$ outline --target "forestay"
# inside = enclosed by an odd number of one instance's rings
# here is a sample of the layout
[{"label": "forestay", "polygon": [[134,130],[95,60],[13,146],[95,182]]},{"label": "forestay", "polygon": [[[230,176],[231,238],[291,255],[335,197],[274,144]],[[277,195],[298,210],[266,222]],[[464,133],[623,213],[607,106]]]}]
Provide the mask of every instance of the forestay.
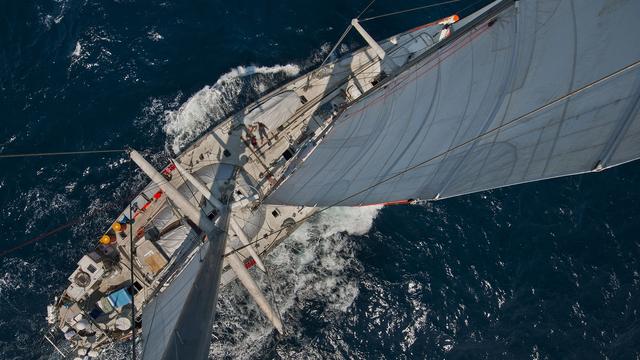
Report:
[{"label": "forestay", "polygon": [[640,155],[640,118],[637,110],[640,93],[640,46],[636,37],[640,32],[640,1],[625,0],[539,0],[517,2],[469,27],[454,29],[454,35],[446,46],[410,65],[395,77],[367,94],[338,117],[333,128],[302,165],[269,196],[268,203],[315,206],[372,204],[405,199],[436,199],[521,183],[597,170],[637,159]]}]

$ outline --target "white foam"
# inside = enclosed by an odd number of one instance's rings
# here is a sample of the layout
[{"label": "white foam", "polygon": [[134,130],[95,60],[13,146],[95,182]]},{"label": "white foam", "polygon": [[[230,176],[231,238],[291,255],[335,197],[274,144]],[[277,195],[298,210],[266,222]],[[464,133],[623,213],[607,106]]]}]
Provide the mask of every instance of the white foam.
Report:
[{"label": "white foam", "polygon": [[[304,224],[266,258],[266,262],[275,291],[278,306],[283,315],[286,329],[290,333],[298,333],[301,329],[305,307],[319,300],[324,306],[322,317],[329,319],[339,317],[347,311],[359,293],[357,279],[353,273],[362,268],[354,256],[355,243],[349,240],[349,235],[363,235],[369,231],[381,207],[363,207],[361,208],[334,208],[322,213],[316,218]],[[245,292],[238,284],[233,284],[221,293],[217,319],[220,324],[214,328],[214,335],[217,339],[211,349],[211,357],[251,357],[256,355],[273,340],[273,329],[250,300],[247,304]],[[254,275],[263,288],[268,288],[268,278],[254,271]],[[267,290],[268,296],[271,300],[274,294]]]},{"label": "white foam", "polygon": [[222,90],[215,86],[206,86],[191,97],[175,111],[166,111],[164,117],[165,123],[163,129],[168,138],[167,140],[168,144],[174,152],[179,152],[181,148],[194,139],[213,124],[212,122],[232,110],[234,105],[233,98],[239,94],[241,88],[239,84],[230,84]]},{"label": "white foam", "polygon": [[161,34],[154,30],[152,30],[147,33],[147,35],[148,39],[153,40],[151,41],[157,42],[164,39],[164,38]]},{"label": "white foam", "polygon": [[375,218],[383,206],[366,206],[357,208],[349,207],[334,207],[322,213],[318,216],[318,221],[311,221],[301,226],[292,236],[298,236],[306,232],[306,233],[320,226],[323,230],[321,237],[327,237],[332,236],[341,232],[346,232],[352,235],[364,235],[369,231]]},{"label": "white foam", "polygon": [[[239,102],[238,97],[242,89],[242,78],[252,75],[259,74],[265,75],[283,73],[288,76],[296,76],[301,69],[296,65],[288,64],[287,65],[263,66],[239,66],[222,75],[213,86],[206,86],[192,96],[176,110],[165,112],[164,119],[165,123],[163,128],[168,138],[168,145],[174,152],[178,152],[187,144],[216,122],[221,120],[238,106]],[[254,89],[259,93],[270,87],[262,83],[256,83]]]},{"label": "white foam", "polygon": [[69,69],[78,62],[82,60],[87,56],[86,52],[82,52],[84,50],[80,41],[77,41],[74,49],[70,56],[71,61],[70,64]]},{"label": "white foam", "polygon": [[286,65],[275,65],[270,67],[262,66],[239,66],[222,75],[217,81],[215,85],[218,86],[224,85],[225,83],[235,81],[236,79],[256,74],[270,74],[283,73],[289,76],[296,76],[300,71],[299,66],[292,64],[288,64]]},{"label": "white foam", "polygon": [[79,57],[81,55],[82,51],[82,47],[80,41],[77,41],[76,45],[73,52],[72,52],[71,56],[75,58]]}]

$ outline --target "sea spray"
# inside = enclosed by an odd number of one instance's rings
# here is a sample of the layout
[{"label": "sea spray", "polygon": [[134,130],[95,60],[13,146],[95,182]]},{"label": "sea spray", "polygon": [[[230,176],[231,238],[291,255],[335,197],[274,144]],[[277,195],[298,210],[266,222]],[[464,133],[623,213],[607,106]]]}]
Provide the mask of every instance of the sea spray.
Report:
[{"label": "sea spray", "polygon": [[[361,266],[352,254],[357,245],[350,241],[351,236],[367,234],[381,208],[379,205],[359,208],[334,208],[320,214],[315,218],[302,225],[284,242],[265,258],[270,277],[253,270],[253,275],[265,290],[269,299],[273,299],[274,295],[288,332],[294,334],[300,331],[305,311],[309,311],[320,298],[323,305],[321,316],[326,317],[328,321],[345,313],[357,297],[359,292],[354,275],[361,271]],[[214,358],[229,357],[235,358],[256,356],[274,340],[272,327],[260,313],[256,305],[246,299],[245,291],[239,284],[233,283],[222,291],[219,300],[215,327],[213,332],[215,339],[211,348],[210,356]]]},{"label": "sea spray", "polygon": [[239,66],[222,75],[216,82],[215,86],[221,86],[228,82],[236,81],[239,77],[240,78],[256,74],[270,74],[283,73],[288,76],[296,76],[300,71],[299,66],[292,64],[285,65],[275,65],[270,67],[264,66]]}]

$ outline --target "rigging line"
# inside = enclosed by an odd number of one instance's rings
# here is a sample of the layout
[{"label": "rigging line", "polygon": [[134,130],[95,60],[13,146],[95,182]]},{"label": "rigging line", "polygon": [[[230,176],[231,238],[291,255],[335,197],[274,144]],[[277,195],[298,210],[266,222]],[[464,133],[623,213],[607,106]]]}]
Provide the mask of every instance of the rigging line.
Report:
[{"label": "rigging line", "polygon": [[324,65],[344,39],[352,27],[351,23],[342,34],[334,46],[329,52],[325,58],[319,66],[320,67],[324,66]]},{"label": "rigging line", "polygon": [[358,19],[373,5],[376,0],[372,0],[359,14],[356,18]]},{"label": "rigging line", "polygon": [[[223,258],[235,253],[237,253],[242,250],[250,246],[263,240],[265,238],[261,237],[254,240],[237,248],[233,248],[232,250],[227,253],[226,252],[223,256]],[[268,236],[274,233],[276,232],[271,232],[273,233],[269,233]]]},{"label": "rigging line", "polygon": [[446,1],[434,4],[427,5],[408,9],[393,12],[379,15],[366,18],[359,20],[361,22],[377,19],[390,16],[397,15],[405,13],[424,9],[458,2],[461,0],[448,0],[450,1]]},{"label": "rigging line", "polygon": [[15,158],[34,157],[51,156],[74,155],[95,154],[114,153],[125,152],[129,150],[123,149],[110,149],[108,150],[94,150],[80,151],[58,152],[53,152],[33,153],[11,154],[0,154],[0,158]]},{"label": "rigging line", "polygon": [[458,11],[458,13],[462,14],[468,9],[472,7],[477,5],[477,4],[487,0],[478,0],[466,6]]},{"label": "rigging line", "polygon": [[248,220],[244,218],[234,214],[234,212],[230,211],[230,214],[233,218],[241,220],[247,223],[255,226],[260,229],[262,228],[262,225],[259,225],[254,222]]},{"label": "rigging line", "polygon": [[[236,253],[252,245],[261,241],[266,237],[276,234],[276,237],[279,236],[279,233],[292,225],[288,225],[290,226],[283,226],[278,229],[274,230],[273,230],[269,233],[264,233],[266,234],[262,237],[252,241],[247,244],[244,245],[237,248],[235,248],[228,252],[223,255],[223,258],[228,256],[234,253]],[[313,214],[309,216],[298,221],[302,222],[311,217],[312,217]],[[295,221],[293,225],[299,223]]]},{"label": "rigging line", "polygon": [[80,222],[84,217],[82,216],[78,218],[60,226],[49,231],[41,234],[29,240],[1,252],[0,253],[0,258],[10,254],[23,248],[29,245],[37,242],[57,233],[74,225]]},{"label": "rigging line", "polygon": [[[184,183],[187,187],[193,198],[196,204],[199,208],[199,202],[194,192],[191,188],[189,184],[180,171],[176,170],[178,172]],[[170,163],[173,163],[175,166],[173,159],[170,159]]]},{"label": "rigging line", "polygon": [[[89,212],[74,219],[69,222],[62,225],[51,230],[41,234],[33,238],[15,246],[4,251],[0,252],[0,258],[10,254],[23,248],[27,246],[40,241],[61,231],[81,222],[86,217],[95,215],[95,212],[93,210],[89,210]],[[130,203],[138,196],[136,195],[127,202]]]},{"label": "rigging line", "polygon": [[[128,201],[129,205],[129,254],[130,252],[129,263],[131,274],[131,295],[132,299],[131,310],[131,359],[136,360],[136,297],[134,292],[135,288],[134,284],[135,282],[135,275],[133,271],[133,259],[136,255],[135,245],[133,237],[133,225],[134,221],[133,216],[133,205],[132,203],[139,195],[134,193],[133,198]],[[132,160],[131,165],[135,171],[135,166]]]},{"label": "rigging line", "polygon": [[[336,72],[332,72],[332,75],[341,75],[345,73],[350,73],[354,74],[359,71],[363,71],[360,69],[368,68],[379,61],[372,60],[367,63],[363,65],[359,69],[355,70],[350,69]],[[387,54],[390,55],[396,52],[399,48],[403,47],[410,42],[415,39],[412,38],[398,45]],[[326,58],[319,66],[312,71],[315,71],[321,68],[326,61]],[[334,51],[336,47],[328,54],[330,55],[332,51]],[[359,50],[364,50],[367,48],[362,48]],[[314,86],[312,85],[306,85],[309,86]],[[348,31],[349,29],[345,30]],[[480,0],[478,1],[484,1]],[[455,0],[458,1],[460,0]],[[317,79],[320,80],[322,79]]]},{"label": "rigging line", "polygon": [[[543,110],[579,93],[589,89],[609,79],[625,72],[639,65],[640,60],[638,60],[603,77],[555,99],[509,121],[474,137],[442,152],[434,156],[402,170],[386,178],[329,205],[313,213],[294,222],[291,226],[305,221],[331,208],[338,206],[345,201],[357,196],[387,182],[424,165],[455,150],[467,145],[485,136],[491,134]],[[265,235],[269,236],[287,227],[283,226]]]},{"label": "rigging line", "polygon": [[[345,31],[342,34],[339,39],[331,50],[327,55],[320,65],[319,67],[321,67],[324,65],[344,39],[350,30],[351,30],[352,26],[353,25],[349,24]],[[373,5],[376,0],[372,0],[359,14],[356,18],[357,20],[361,16]]]},{"label": "rigging line", "polygon": [[[135,338],[136,340],[136,321],[135,296],[134,291],[135,287],[134,284],[135,280],[134,275],[134,259],[135,253],[133,231],[133,222],[134,224],[133,215],[132,204],[133,203],[129,202],[129,225],[130,247],[130,260],[131,280],[131,291],[133,299],[131,316],[132,318],[132,343],[131,354],[132,360],[136,360]],[[134,195],[134,200],[136,197]]]}]

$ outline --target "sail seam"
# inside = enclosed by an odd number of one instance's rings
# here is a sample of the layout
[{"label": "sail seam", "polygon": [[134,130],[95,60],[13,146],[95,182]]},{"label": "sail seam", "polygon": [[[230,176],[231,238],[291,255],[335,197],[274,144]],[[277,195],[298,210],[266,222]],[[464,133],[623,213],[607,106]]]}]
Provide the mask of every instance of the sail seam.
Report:
[{"label": "sail seam", "polygon": [[[511,53],[511,60],[509,66],[508,74],[501,87],[500,95],[500,100],[495,102],[494,106],[485,123],[480,131],[481,134],[485,132],[495,118],[501,106],[505,102],[507,87],[509,85],[514,81],[513,71],[517,58],[518,50],[517,41],[514,40],[514,44]],[[459,171],[461,167],[467,160],[469,156],[476,147],[478,141],[474,141],[469,148],[464,154],[456,165],[451,171],[446,180],[446,183],[438,193],[441,195],[448,189],[454,177]],[[494,145],[492,144],[485,160],[488,158]],[[514,16],[514,27],[517,26],[517,16]],[[499,132],[498,129],[495,136],[498,136]],[[477,176],[475,180],[479,178]]]},{"label": "sail seam", "polygon": [[[367,108],[376,104],[393,94],[400,89],[406,86],[411,82],[415,81],[442,63],[442,61],[446,59],[467,45],[473,40],[489,29],[486,27],[469,34],[463,41],[449,48],[445,49],[441,55],[436,59],[435,63],[432,61],[428,61],[423,64],[412,71],[407,73],[405,76],[400,75],[395,79],[399,80],[395,86],[389,88],[385,94],[373,100],[364,106],[352,112],[345,114],[345,117],[356,114],[363,111]],[[421,71],[420,70],[425,66],[431,64],[431,66]],[[416,75],[411,79],[411,75]],[[443,57],[442,55],[447,55]]]},{"label": "sail seam", "polygon": [[[611,158],[617,149],[622,137],[623,132],[629,127],[631,120],[637,112],[640,104],[640,86],[636,86],[636,90],[632,97],[627,109],[620,118],[619,123],[612,133],[599,159],[596,159],[597,164],[594,165],[596,166],[606,167]],[[640,77],[635,82],[637,85],[640,81]]]},{"label": "sail seam", "polygon": [[[577,62],[578,43],[577,36],[577,28],[575,10],[575,6],[573,0],[569,1],[571,12],[571,16],[573,28],[573,54],[572,63],[573,63],[570,82],[569,83],[569,91],[573,88],[575,81]],[[542,177],[547,172],[549,165],[552,161],[554,154],[563,126],[564,122],[562,120],[557,126],[556,132],[553,143],[547,157],[547,160],[543,169],[541,173]],[[569,106],[570,98],[564,105],[560,119],[565,119],[566,115]]]}]

